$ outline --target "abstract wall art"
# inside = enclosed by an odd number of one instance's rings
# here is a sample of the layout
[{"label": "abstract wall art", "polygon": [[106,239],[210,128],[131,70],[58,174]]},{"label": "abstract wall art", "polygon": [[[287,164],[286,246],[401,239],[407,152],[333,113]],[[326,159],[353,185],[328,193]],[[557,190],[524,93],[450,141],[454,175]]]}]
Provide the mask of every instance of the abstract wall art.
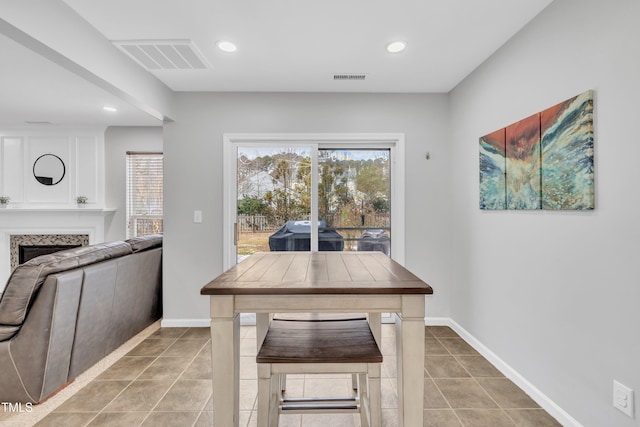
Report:
[{"label": "abstract wall art", "polygon": [[506,163],[505,128],[504,128],[480,138],[480,209],[497,210],[506,209]]},{"label": "abstract wall art", "polygon": [[593,121],[593,92],[590,90],[547,109],[480,138],[480,210],[500,210],[504,209],[527,210],[541,209],[554,210],[594,210],[594,144]]},{"label": "abstract wall art", "polygon": [[535,114],[506,127],[506,185],[507,209],[539,209],[541,201],[540,186],[540,128],[539,115]]}]

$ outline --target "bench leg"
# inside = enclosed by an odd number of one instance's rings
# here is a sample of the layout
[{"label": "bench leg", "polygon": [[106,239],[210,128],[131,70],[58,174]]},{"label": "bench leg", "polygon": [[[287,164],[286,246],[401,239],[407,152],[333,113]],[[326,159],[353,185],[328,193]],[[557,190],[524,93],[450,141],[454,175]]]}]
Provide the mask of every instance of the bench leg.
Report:
[{"label": "bench leg", "polygon": [[367,375],[365,374],[352,375],[354,376],[357,382],[357,395],[359,399],[360,415],[361,423],[361,427],[370,427],[369,418],[369,400],[367,380]]},{"label": "bench leg", "polygon": [[279,375],[272,375],[270,386],[269,411],[269,415],[268,415],[270,427],[278,427],[279,423],[280,408],[281,398],[281,381],[287,375],[281,374]]},{"label": "bench leg", "polygon": [[271,388],[271,370],[269,364],[258,364],[258,402],[257,425],[259,427],[268,427],[269,424]]}]

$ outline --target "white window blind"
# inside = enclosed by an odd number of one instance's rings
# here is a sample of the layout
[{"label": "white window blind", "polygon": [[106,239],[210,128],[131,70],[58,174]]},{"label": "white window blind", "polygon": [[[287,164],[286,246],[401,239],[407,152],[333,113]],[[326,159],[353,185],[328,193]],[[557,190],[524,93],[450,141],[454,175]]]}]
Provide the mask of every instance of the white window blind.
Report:
[{"label": "white window blind", "polygon": [[163,154],[158,152],[127,152],[127,238],[158,233],[163,232]]}]

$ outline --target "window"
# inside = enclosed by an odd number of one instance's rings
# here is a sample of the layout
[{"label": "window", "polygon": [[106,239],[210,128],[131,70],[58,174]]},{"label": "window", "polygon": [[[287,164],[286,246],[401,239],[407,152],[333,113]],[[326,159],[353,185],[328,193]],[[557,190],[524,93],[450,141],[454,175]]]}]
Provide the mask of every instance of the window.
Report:
[{"label": "window", "polygon": [[163,154],[159,152],[127,152],[127,238],[163,232]]}]

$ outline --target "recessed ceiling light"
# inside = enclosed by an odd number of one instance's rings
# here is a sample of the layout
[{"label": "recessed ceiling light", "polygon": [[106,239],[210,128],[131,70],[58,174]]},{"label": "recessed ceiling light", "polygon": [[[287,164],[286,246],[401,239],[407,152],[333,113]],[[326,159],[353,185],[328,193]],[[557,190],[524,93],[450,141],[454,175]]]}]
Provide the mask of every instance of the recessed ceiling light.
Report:
[{"label": "recessed ceiling light", "polygon": [[403,51],[406,47],[406,43],[402,41],[394,41],[396,42],[392,42],[387,45],[387,51],[391,53],[398,53]]},{"label": "recessed ceiling light", "polygon": [[236,52],[237,48],[235,44],[231,42],[222,40],[223,41],[218,41],[217,44],[218,48],[223,51],[229,53]]},{"label": "recessed ceiling light", "polygon": [[111,112],[116,112],[118,111],[117,108],[116,108],[112,106],[104,106],[103,109],[104,111]]}]

